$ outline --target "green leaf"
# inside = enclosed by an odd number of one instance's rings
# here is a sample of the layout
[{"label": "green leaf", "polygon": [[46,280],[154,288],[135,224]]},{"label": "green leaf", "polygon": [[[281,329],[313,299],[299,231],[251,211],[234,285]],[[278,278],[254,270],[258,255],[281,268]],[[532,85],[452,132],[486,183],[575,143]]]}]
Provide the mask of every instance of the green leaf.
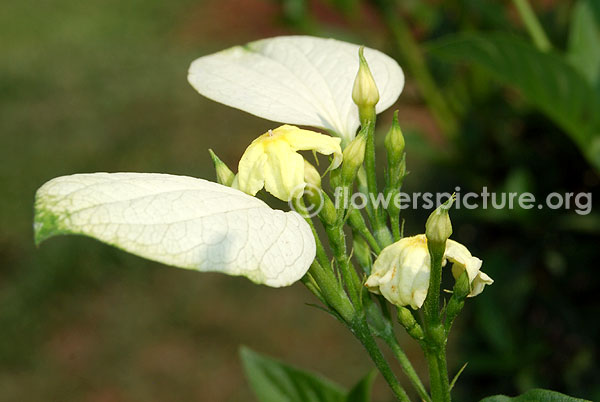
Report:
[{"label": "green leaf", "polygon": [[479,402],[591,402],[586,400],[572,397],[553,391],[541,389],[534,389],[516,397],[510,397],[502,395],[491,396],[483,399]]},{"label": "green leaf", "polygon": [[257,398],[261,402],[345,402],[346,391],[338,385],[324,378],[312,373],[295,368],[273,359],[259,354],[246,347],[242,347],[239,352],[247,378]]},{"label": "green leaf", "polygon": [[600,96],[581,74],[576,70],[560,55],[550,52],[542,53],[528,42],[512,35],[499,33],[495,34],[473,34],[453,35],[431,43],[429,49],[434,56],[447,61],[470,63],[483,69],[504,83],[518,88],[525,97],[564,130],[566,131],[592,165],[600,169]]},{"label": "green leaf", "polygon": [[574,6],[572,12],[570,29],[568,47],[568,60],[591,84],[599,88],[600,74],[600,3],[587,0],[580,0]]},{"label": "green leaf", "polygon": [[377,370],[372,370],[360,381],[352,388],[345,400],[345,402],[368,402],[372,399],[370,397],[372,386],[377,374]]}]

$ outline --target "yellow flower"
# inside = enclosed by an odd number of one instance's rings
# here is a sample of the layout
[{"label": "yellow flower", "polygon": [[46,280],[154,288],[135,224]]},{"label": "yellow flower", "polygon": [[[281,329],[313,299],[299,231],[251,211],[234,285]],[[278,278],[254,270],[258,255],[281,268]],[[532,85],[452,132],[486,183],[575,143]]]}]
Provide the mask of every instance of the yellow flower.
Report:
[{"label": "yellow flower", "polygon": [[[382,294],[390,302],[398,306],[410,305],[413,309],[419,309],[423,304],[428,292],[430,273],[430,258],[427,246],[427,240],[425,234],[407,237],[383,249],[373,266],[372,271],[365,285],[374,293]],[[484,286],[493,283],[492,279],[480,270],[482,262],[479,258],[472,256],[466,247],[452,240],[447,240],[444,258],[444,266],[447,260],[453,263],[452,272],[456,280],[465,269],[471,285],[471,291],[468,296],[472,297],[477,295],[483,291]]]},{"label": "yellow flower", "polygon": [[471,286],[471,290],[467,297],[473,297],[479,294],[483,291],[485,285],[491,285],[494,281],[486,274],[480,270],[482,262],[479,258],[472,256],[468,249],[463,245],[453,240],[447,240],[444,258],[453,263],[452,268],[452,274],[456,280],[466,269]]},{"label": "yellow flower", "polygon": [[305,185],[305,165],[304,158],[296,151],[307,150],[312,150],[325,155],[333,155],[332,168],[337,168],[342,160],[342,152],[340,146],[341,139],[288,125],[284,125],[274,130],[270,130],[253,141],[243,154],[238,166],[237,188],[251,195],[255,195],[263,187],[274,196],[284,201],[289,201],[294,197],[300,196]]}]

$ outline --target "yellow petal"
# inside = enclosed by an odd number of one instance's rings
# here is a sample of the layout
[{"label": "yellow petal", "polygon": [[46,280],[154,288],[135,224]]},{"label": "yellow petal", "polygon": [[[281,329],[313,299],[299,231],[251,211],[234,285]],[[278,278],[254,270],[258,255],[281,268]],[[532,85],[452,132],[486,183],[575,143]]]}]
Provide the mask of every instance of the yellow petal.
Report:
[{"label": "yellow petal", "polygon": [[468,295],[468,297],[473,297],[481,293],[486,285],[491,285],[494,281],[486,274],[481,271],[482,261],[478,258],[471,255],[471,254],[465,246],[453,240],[447,240],[445,257],[451,262],[453,262],[452,271],[453,275],[456,279],[466,270],[468,275],[471,287],[471,291]]},{"label": "yellow petal", "polygon": [[447,240],[445,256],[450,262],[454,263],[452,270],[453,276],[457,279],[462,273],[466,269],[469,280],[472,283],[481,268],[482,262],[479,258],[472,256],[468,249],[464,245],[452,240]]},{"label": "yellow petal", "polygon": [[313,131],[301,129],[295,126],[288,125],[284,125],[274,130],[274,134],[280,134],[289,144],[294,151],[303,150],[313,150],[324,155],[333,155],[332,169],[338,168],[342,161],[342,151],[340,145],[341,139],[318,133]]},{"label": "yellow petal", "polygon": [[468,297],[472,297],[476,296],[481,293],[486,285],[490,285],[494,282],[493,279],[486,274],[484,272],[480,271],[473,281],[471,285],[472,285],[472,289]]},{"label": "yellow petal", "polygon": [[414,309],[420,308],[423,304],[428,291],[430,272],[430,259],[426,244],[426,240],[424,234],[411,237],[407,237],[383,249],[373,266],[372,272],[365,285],[373,292],[380,293],[391,303],[400,306],[410,305]]},{"label": "yellow petal", "polygon": [[272,141],[265,148],[267,156],[267,160],[264,166],[264,177],[265,189],[274,196],[284,201],[289,201],[294,196],[302,195],[305,183],[304,178],[304,158],[299,154],[295,153],[285,141]]},{"label": "yellow petal", "polygon": [[264,166],[267,160],[267,155],[265,154],[263,145],[259,140],[260,139],[255,140],[246,150],[242,156],[238,165],[238,175],[236,176],[237,188],[246,193],[254,196],[264,185]]}]

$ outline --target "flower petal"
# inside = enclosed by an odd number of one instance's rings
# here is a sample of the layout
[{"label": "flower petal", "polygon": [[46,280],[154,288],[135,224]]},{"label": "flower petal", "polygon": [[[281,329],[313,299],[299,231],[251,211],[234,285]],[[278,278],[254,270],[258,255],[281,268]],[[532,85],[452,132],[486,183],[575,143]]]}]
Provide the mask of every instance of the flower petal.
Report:
[{"label": "flower petal", "polygon": [[[358,68],[358,52],[359,46],[341,41],[307,36],[283,36],[252,42],[244,46],[238,46],[195,60],[190,66],[188,80],[199,93],[213,100],[272,121],[317,127],[333,131],[349,142],[354,137],[359,124],[358,113],[351,97],[353,84]],[[380,100],[376,107],[378,113],[388,108],[396,101],[404,86],[404,74],[396,61],[379,51],[366,48],[364,53],[380,92]]]},{"label": "flower petal", "polygon": [[400,306],[410,305],[414,309],[420,308],[423,304],[428,291],[430,272],[430,259],[424,234],[411,237],[406,237],[395,243],[383,249],[373,265],[371,274],[365,284],[370,290],[381,294],[391,303]]},{"label": "flower petal", "polygon": [[264,185],[264,177],[263,173],[265,164],[268,159],[263,146],[259,141],[255,140],[246,150],[239,161],[238,168],[238,174],[234,180],[235,184],[234,187],[250,195],[255,195]]},{"label": "flower petal", "polygon": [[177,267],[245,276],[257,283],[275,287],[286,286],[298,280],[306,273],[315,256],[315,242],[310,227],[298,213],[273,210],[262,201],[240,191],[200,179],[162,174],[120,173],[95,173],[58,177],[44,184],[36,193],[34,230],[37,244],[54,235],[69,234],[86,235],[143,257]]},{"label": "flower petal", "polygon": [[482,292],[485,286],[493,284],[494,280],[482,271],[479,271],[478,275],[476,276],[471,285],[471,291],[467,297],[472,297],[476,296]]},{"label": "flower petal", "polygon": [[313,131],[301,129],[297,127],[288,125],[283,125],[276,130],[282,130],[282,134],[293,150],[313,150],[324,155],[333,155],[333,159],[331,168],[334,169],[338,167],[342,161],[342,151],[340,145],[341,139],[318,133]]},{"label": "flower petal", "polygon": [[302,195],[305,183],[304,178],[304,158],[295,152],[290,148],[289,144],[283,141],[274,141],[266,145],[267,162],[265,164],[264,170],[265,190],[283,201],[290,201],[292,197]]},{"label": "flower petal", "polygon": [[454,263],[452,270],[453,276],[457,279],[462,273],[466,269],[471,284],[478,274],[482,264],[482,260],[476,257],[472,256],[468,249],[463,245],[453,240],[448,239],[446,245],[445,257],[451,262]]}]

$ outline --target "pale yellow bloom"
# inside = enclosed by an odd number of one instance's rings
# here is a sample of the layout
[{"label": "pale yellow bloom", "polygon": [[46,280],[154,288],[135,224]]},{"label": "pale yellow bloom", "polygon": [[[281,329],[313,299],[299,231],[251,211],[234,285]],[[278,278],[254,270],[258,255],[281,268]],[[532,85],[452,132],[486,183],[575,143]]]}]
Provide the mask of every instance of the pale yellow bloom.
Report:
[{"label": "pale yellow bloom", "polygon": [[[372,268],[372,272],[365,285],[374,293],[382,294],[390,302],[398,306],[410,306],[415,309],[420,308],[423,304],[428,292],[430,273],[430,258],[427,246],[426,235],[422,234],[411,237],[406,237],[395,243],[383,249]],[[484,286],[493,283],[492,279],[480,270],[482,262],[479,258],[472,256],[466,247],[452,240],[447,240],[444,258],[444,266],[447,260],[453,263],[452,272],[454,277],[458,278],[465,269],[471,285],[471,291],[468,296],[472,297],[482,292]]]},{"label": "pale yellow bloom", "polygon": [[269,193],[282,200],[287,201],[302,194],[302,190],[306,184],[305,179],[305,165],[304,158],[296,151],[307,150],[312,150],[325,155],[333,155],[332,168],[337,168],[342,161],[341,140],[330,136],[288,125],[284,125],[274,130],[270,130],[253,141],[243,154],[238,166],[238,172],[236,183],[237,188],[251,195],[255,195],[263,186]]},{"label": "pale yellow bloom", "polygon": [[483,291],[485,285],[491,285],[494,281],[486,274],[480,270],[482,262],[479,258],[472,256],[468,249],[463,245],[453,240],[447,240],[444,258],[453,263],[452,268],[452,274],[456,280],[466,269],[471,287],[471,291],[467,297],[472,297],[478,295]]}]

